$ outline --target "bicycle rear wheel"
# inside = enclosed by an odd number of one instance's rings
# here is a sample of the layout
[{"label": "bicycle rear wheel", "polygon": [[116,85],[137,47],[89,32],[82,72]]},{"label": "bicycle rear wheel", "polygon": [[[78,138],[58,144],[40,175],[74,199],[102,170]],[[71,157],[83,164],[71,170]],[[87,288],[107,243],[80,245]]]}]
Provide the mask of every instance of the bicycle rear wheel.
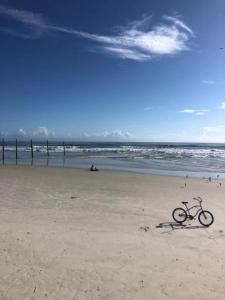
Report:
[{"label": "bicycle rear wheel", "polygon": [[203,211],[199,213],[198,218],[199,222],[204,226],[208,227],[208,226],[212,225],[212,224],[214,221],[214,217],[210,211],[203,210]]},{"label": "bicycle rear wheel", "polygon": [[181,223],[185,222],[187,218],[187,214],[185,210],[182,208],[177,208],[172,212],[172,216],[175,221],[175,222],[180,223]]}]

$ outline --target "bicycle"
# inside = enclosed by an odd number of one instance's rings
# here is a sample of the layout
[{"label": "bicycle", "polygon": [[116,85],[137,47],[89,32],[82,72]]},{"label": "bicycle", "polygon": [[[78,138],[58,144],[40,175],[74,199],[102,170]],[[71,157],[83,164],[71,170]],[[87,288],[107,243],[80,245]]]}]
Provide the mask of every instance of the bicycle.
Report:
[{"label": "bicycle", "polygon": [[[174,220],[178,223],[182,224],[184,222],[188,219],[193,220],[198,214],[198,219],[201,225],[208,227],[213,224],[214,220],[214,216],[213,215],[210,211],[204,210],[203,211],[202,202],[203,201],[201,197],[197,197],[199,198],[192,198],[195,200],[199,202],[199,204],[197,205],[195,205],[189,208],[187,207],[188,202],[184,201],[182,203],[186,208],[187,209],[179,208],[175,208],[172,213],[172,216]],[[198,210],[196,212],[193,216],[190,212],[194,208]]]}]

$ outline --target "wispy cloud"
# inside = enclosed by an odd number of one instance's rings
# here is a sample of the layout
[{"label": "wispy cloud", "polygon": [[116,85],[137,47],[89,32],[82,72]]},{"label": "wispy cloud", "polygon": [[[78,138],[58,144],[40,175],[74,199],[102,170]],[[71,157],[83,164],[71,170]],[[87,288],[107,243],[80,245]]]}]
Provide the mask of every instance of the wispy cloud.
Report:
[{"label": "wispy cloud", "polygon": [[221,109],[225,109],[225,102],[222,102],[220,108]]},{"label": "wispy cloud", "polygon": [[123,59],[129,59],[139,61],[144,61],[149,59],[150,57],[149,55],[142,53],[140,53],[134,50],[122,48],[114,47],[104,47],[103,49],[105,53],[114,54],[117,56],[118,56]]},{"label": "wispy cloud", "polygon": [[225,132],[225,125],[221,125],[217,126],[208,126],[203,128],[203,130],[205,134],[212,133],[220,133],[224,134]]},{"label": "wispy cloud", "polygon": [[49,138],[55,137],[56,133],[55,135],[55,131],[54,129],[50,129],[44,126],[40,126],[36,132],[35,131],[33,135],[38,137],[45,138],[51,137]]},{"label": "wispy cloud", "polygon": [[1,131],[0,134],[0,136],[4,138],[8,137],[8,135],[9,133],[5,131]]},{"label": "wispy cloud", "polygon": [[31,31],[23,30],[24,31],[19,31],[15,29],[9,28],[1,28],[1,31],[24,38],[30,38],[34,37],[39,36],[45,31],[48,30],[48,26],[44,19],[42,15],[37,13],[34,13],[20,9],[16,9],[10,8],[4,5],[0,5],[0,14],[5,16],[15,21],[22,23],[25,27],[26,25],[26,29],[32,29]]},{"label": "wispy cloud", "polygon": [[3,14],[13,19],[21,22],[25,24],[37,26],[41,27],[45,27],[46,25],[46,24],[41,14],[34,13],[20,9],[14,9],[7,7],[3,5],[0,5],[0,14]]},{"label": "wispy cloud", "polygon": [[179,111],[182,113],[193,113],[196,111],[192,109],[185,109],[183,110]]},{"label": "wispy cloud", "polygon": [[195,115],[200,116],[205,115],[205,112],[201,111],[195,113],[197,114]]},{"label": "wispy cloud", "polygon": [[208,85],[212,85],[215,84],[215,81],[213,80],[204,80],[201,82]]},{"label": "wispy cloud", "polygon": [[[23,24],[25,27],[32,28],[34,37],[40,36],[42,34],[47,31],[55,31],[76,36],[82,38],[90,40],[100,44],[99,51],[118,57],[122,59],[127,59],[139,61],[144,61],[149,60],[156,56],[175,54],[189,49],[188,42],[194,35],[192,29],[185,24],[179,16],[163,16],[161,22],[156,25],[151,25],[152,18],[148,16],[130,23],[124,27],[117,27],[117,33],[113,35],[103,35],[90,33],[59,26],[46,22],[42,15],[22,10],[9,8],[3,5],[0,5],[0,14],[17,21]],[[11,28],[2,28],[4,32],[26,38],[32,37],[32,33],[28,34]]]},{"label": "wispy cloud", "polygon": [[165,19],[174,23],[176,26],[181,28],[188,32],[190,32],[188,33],[192,36],[194,36],[194,34],[192,30],[182,21],[177,17],[165,16],[164,15],[164,19]]},{"label": "wispy cloud", "polygon": [[27,131],[25,129],[21,128],[18,130],[19,137],[20,136],[26,137],[25,136],[27,135]]},{"label": "wispy cloud", "polygon": [[147,111],[152,110],[152,107],[146,107],[145,106],[144,111]]},{"label": "wispy cloud", "polygon": [[182,113],[193,114],[194,114],[198,116],[200,116],[204,115],[208,112],[210,111],[207,109],[202,109],[198,110],[194,109],[185,109],[178,112]]}]

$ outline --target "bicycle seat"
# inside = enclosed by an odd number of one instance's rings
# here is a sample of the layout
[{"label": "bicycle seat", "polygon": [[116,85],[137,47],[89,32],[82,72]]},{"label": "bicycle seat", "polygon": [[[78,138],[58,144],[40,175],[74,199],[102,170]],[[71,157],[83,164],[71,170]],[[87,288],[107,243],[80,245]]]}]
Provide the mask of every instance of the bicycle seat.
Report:
[{"label": "bicycle seat", "polygon": [[188,202],[183,201],[182,204],[184,204],[184,205],[188,203]]}]

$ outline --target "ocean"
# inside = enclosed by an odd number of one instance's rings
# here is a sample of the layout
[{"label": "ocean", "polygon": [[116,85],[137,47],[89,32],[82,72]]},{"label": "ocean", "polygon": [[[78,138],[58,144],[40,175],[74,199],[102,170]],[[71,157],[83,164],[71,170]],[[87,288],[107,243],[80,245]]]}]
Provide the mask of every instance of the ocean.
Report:
[{"label": "ocean", "polygon": [[216,177],[225,178],[225,144],[185,143],[136,143],[102,142],[66,142],[64,147],[62,141],[49,141],[47,152],[46,141],[33,141],[33,161],[31,158],[31,149],[28,141],[18,142],[17,149],[17,161],[16,158],[16,150],[15,141],[6,141],[4,151],[4,162],[3,157],[2,145],[0,145],[0,163],[8,164],[29,165],[41,165],[56,166],[87,169],[93,164],[100,169],[132,171],[136,172],[166,175],[204,177]]}]

